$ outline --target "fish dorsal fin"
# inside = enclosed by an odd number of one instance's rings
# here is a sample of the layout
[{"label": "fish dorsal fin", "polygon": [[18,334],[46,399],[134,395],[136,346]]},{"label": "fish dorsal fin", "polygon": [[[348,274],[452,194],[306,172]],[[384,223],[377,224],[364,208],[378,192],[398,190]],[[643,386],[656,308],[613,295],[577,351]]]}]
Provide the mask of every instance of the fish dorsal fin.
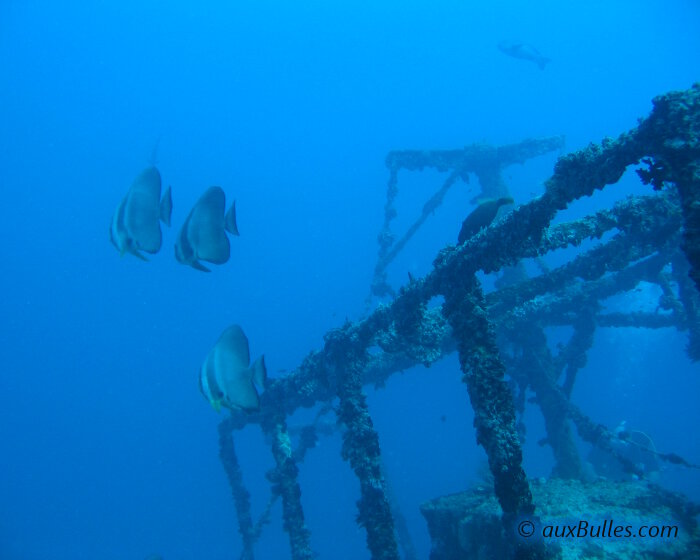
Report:
[{"label": "fish dorsal fin", "polygon": [[223,190],[219,187],[211,187],[201,197],[193,209],[188,220],[187,237],[196,258],[217,264],[223,264],[230,258],[230,245],[224,229],[224,218],[225,196]]},{"label": "fish dorsal fin", "polygon": [[233,235],[238,236],[240,235],[237,225],[236,218],[236,204],[235,199],[225,216],[225,229]]},{"label": "fish dorsal fin", "polygon": [[252,380],[258,388],[265,389],[267,381],[267,372],[264,357],[262,354],[254,363],[251,367],[252,373]]},{"label": "fish dorsal fin", "polygon": [[169,228],[171,224],[172,204],[172,200],[171,187],[169,186],[160,202],[159,209],[159,217]]},{"label": "fish dorsal fin", "polygon": [[161,180],[158,170],[153,166],[143,171],[132,184],[127,197],[124,212],[124,226],[128,236],[133,240],[136,247],[150,253],[155,253],[160,249],[162,242],[162,237],[159,223]]}]

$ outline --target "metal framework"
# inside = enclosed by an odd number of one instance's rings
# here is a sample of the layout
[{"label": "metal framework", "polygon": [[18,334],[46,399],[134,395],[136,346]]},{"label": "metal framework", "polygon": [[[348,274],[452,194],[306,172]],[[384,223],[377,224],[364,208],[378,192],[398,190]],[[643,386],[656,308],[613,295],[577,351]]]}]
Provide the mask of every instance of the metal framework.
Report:
[{"label": "metal framework", "polygon": [[[386,159],[390,174],[384,226],[379,237],[379,256],[371,293],[394,296],[390,303],[380,305],[364,319],[326,333],[324,348],[312,353],[289,375],[271,381],[263,394],[261,410],[255,414],[233,413],[220,424],[220,453],[235,503],[245,559],[253,560],[255,542],[275,499],[282,498],[284,523],[293,560],[313,557],[311,534],[305,525],[297,466],[323,426],[322,422],[301,429],[296,450],[292,445],[286,420],[298,407],[322,406],[319,417],[332,409],[343,432],[342,458],[349,463],[360,483],[357,523],[365,529],[367,546],[373,560],[398,560],[402,520],[393,512],[382,472],[380,443],[362,391],[365,384],[381,385],[391,374],[419,364],[428,365],[456,350],[474,414],[477,441],[486,451],[506,531],[520,515],[533,514],[535,508],[524,468],[516,415],[524,409],[526,388],[532,390],[545,419],[547,438],[555,457],[554,477],[575,478],[581,476],[581,463],[572,438],[571,423],[582,438],[615,454],[610,430],[590,419],[568,399],[578,372],[584,366],[596,327],[674,328],[687,332],[689,358],[700,360],[700,85],[687,90],[656,97],[652,113],[629,132],[559,158],[542,196],[523,204],[458,247],[449,246],[439,252],[429,275],[409,282],[396,293],[386,282],[386,267],[435,208],[455,181],[476,173],[485,196],[499,196],[508,192],[500,173],[504,167],[562,146],[560,138],[533,140],[506,147],[471,146],[462,150],[434,152],[391,152]],[[269,438],[276,467],[270,475],[273,496],[263,517],[254,525],[234,446],[233,433],[249,424],[258,424]],[[448,179],[426,204],[420,218],[397,243],[391,231],[399,169],[415,170],[430,166],[448,173]],[[632,197],[578,221],[551,226],[553,217],[575,200],[617,183],[628,166],[643,164],[637,172],[644,183],[653,186],[648,196]],[[475,273],[492,273],[560,248],[580,245],[585,239],[599,239],[608,232],[608,239],[559,267],[532,277],[513,273],[492,292],[485,294]],[[609,296],[631,290],[641,281],[657,284],[663,293],[656,313],[605,313],[599,303]],[[563,325],[573,326],[573,337],[556,355],[549,350],[544,328]],[[543,547],[513,540],[511,554],[513,558],[544,558]],[[660,454],[661,459],[688,465],[680,456]],[[427,305],[436,295],[443,297],[441,306]],[[411,558],[410,547],[404,547],[404,554]],[[636,468],[618,457],[629,470]]]}]

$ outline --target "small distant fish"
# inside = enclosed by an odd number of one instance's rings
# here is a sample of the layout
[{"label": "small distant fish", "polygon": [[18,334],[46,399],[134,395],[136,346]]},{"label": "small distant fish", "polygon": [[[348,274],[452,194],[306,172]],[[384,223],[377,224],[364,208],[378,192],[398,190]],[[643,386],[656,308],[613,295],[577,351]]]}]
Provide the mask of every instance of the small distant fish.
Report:
[{"label": "small distant fish", "polygon": [[511,204],[514,202],[512,198],[507,197],[496,199],[487,199],[480,203],[480,205],[468,215],[462,224],[458,239],[460,245],[483,229],[489,226],[495,218],[501,205]]},{"label": "small distant fish", "polygon": [[220,187],[215,186],[208,189],[201,197],[192,209],[181,229],[175,247],[175,255],[178,262],[189,265],[198,270],[205,272],[211,272],[198,261],[202,260],[215,264],[222,264],[228,261],[230,254],[230,245],[226,231],[238,237],[239,233],[236,222],[235,200],[225,215],[225,194]]},{"label": "small distant fish", "polygon": [[544,70],[546,66],[551,60],[540,53],[534,46],[524,43],[505,41],[501,41],[498,45],[498,49],[505,54],[514,58],[534,62],[542,70]]},{"label": "small distant fish", "polygon": [[232,325],[223,332],[215,345],[208,354],[200,370],[199,383],[200,391],[218,413],[223,405],[230,409],[251,412],[259,409],[260,401],[256,386],[261,389],[265,388],[267,373],[264,360],[264,356],[260,356],[251,366],[248,339],[239,325]]},{"label": "small distant fish", "polygon": [[160,227],[160,220],[169,226],[172,212],[172,199],[171,190],[169,186],[161,200],[161,176],[156,167],[149,167],[136,178],[115,212],[110,227],[110,239],[112,243],[122,256],[127,252],[143,260],[148,260],[140,251],[154,254],[158,252],[162,244],[162,235]]}]

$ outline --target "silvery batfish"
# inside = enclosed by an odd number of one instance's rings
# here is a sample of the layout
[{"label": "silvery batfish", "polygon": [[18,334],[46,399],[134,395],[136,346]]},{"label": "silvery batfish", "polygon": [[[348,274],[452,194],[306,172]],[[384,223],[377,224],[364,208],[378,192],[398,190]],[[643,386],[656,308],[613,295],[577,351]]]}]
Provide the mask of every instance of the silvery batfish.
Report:
[{"label": "silvery batfish", "polygon": [[230,244],[226,231],[238,237],[239,233],[236,222],[235,200],[225,215],[225,195],[221,187],[215,186],[208,189],[201,197],[190,212],[179,233],[175,247],[175,255],[178,262],[191,266],[196,269],[205,272],[211,271],[201,264],[199,260],[221,265],[229,260],[230,254]]},{"label": "silvery batfish", "polygon": [[233,325],[224,330],[214,347],[210,351],[200,369],[199,384],[200,391],[218,413],[222,406],[230,409],[250,412],[257,411],[260,406],[260,399],[256,386],[262,390],[265,386],[267,375],[264,356],[260,356],[251,366],[248,340],[241,327],[237,325]]},{"label": "silvery batfish", "polygon": [[160,220],[169,226],[172,210],[172,199],[171,190],[169,186],[161,200],[161,176],[156,167],[149,167],[140,174],[134,181],[125,197],[123,198],[113,216],[110,228],[110,239],[112,243],[122,256],[127,253],[131,254],[143,260],[148,260],[140,251],[144,251],[151,254],[157,253],[162,245],[162,235],[160,227]]}]

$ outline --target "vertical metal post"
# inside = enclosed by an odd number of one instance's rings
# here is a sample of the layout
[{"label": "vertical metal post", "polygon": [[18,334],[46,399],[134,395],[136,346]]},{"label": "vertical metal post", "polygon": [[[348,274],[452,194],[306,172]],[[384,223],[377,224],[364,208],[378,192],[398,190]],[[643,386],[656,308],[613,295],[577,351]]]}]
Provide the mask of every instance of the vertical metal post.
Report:
[{"label": "vertical metal post", "polygon": [[460,365],[475,415],[474,422],[477,434],[477,442],[484,447],[494,479],[496,496],[504,513],[503,521],[508,535],[514,546],[514,558],[519,559],[544,558],[544,549],[541,543],[532,545],[516,539],[515,526],[519,516],[533,517],[535,509],[526,476],[522,466],[522,451],[516,427],[515,409],[510,392],[504,380],[505,368],[499,356],[494,329],[488,318],[481,285],[473,274],[460,274],[459,267],[457,273],[449,279],[449,286],[444,286],[445,303],[443,311],[451,326],[457,343]]},{"label": "vertical metal post", "polygon": [[218,425],[219,437],[219,456],[230,485],[239,525],[239,529],[243,542],[243,551],[241,555],[241,560],[254,560],[253,545],[255,540],[250,506],[250,495],[243,484],[242,475],[235,450],[231,427],[229,419],[225,419]]},{"label": "vertical metal post", "polygon": [[284,529],[289,534],[290,547],[293,560],[312,560],[314,556],[310,544],[310,533],[305,524],[303,509],[301,503],[301,491],[298,482],[298,469],[292,454],[292,447],[284,417],[280,416],[269,417],[262,423],[263,430],[272,438],[272,451],[276,464],[276,468],[270,476],[274,486],[273,491],[281,495],[283,503],[283,511]]},{"label": "vertical metal post", "polygon": [[338,415],[340,421],[347,427],[343,437],[342,457],[349,462],[360,482],[361,497],[358,503],[359,514],[357,518],[358,524],[367,530],[367,544],[373,560],[400,560],[394,533],[394,525],[381,468],[379,439],[372,422],[361,386],[362,372],[359,367],[343,367],[343,377],[339,384],[338,393],[340,400]]}]

